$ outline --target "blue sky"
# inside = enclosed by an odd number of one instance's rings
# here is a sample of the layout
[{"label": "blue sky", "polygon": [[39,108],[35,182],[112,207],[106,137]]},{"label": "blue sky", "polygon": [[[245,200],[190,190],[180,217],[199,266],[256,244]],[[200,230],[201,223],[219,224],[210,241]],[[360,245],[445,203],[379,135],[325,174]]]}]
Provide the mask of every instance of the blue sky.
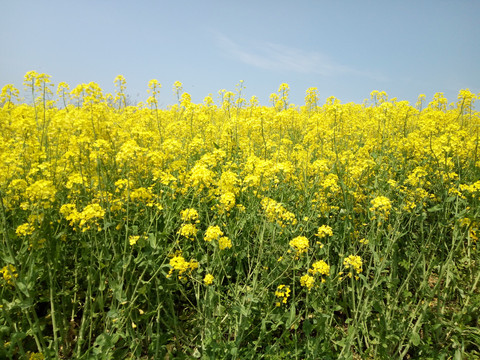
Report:
[{"label": "blue sky", "polygon": [[386,91],[389,96],[414,103],[420,93],[426,94],[429,101],[435,92],[443,92],[450,101],[455,101],[459,90],[467,88],[476,93],[480,92],[480,1],[452,0],[413,1],[303,0],[182,1],[64,0],[0,0],[0,34],[1,44],[0,69],[0,87],[11,82],[21,89],[24,74],[29,70],[50,74],[55,85],[64,80],[72,87],[81,83],[96,82],[107,92],[113,92],[113,79],[120,73],[127,79],[127,91],[134,100],[143,101],[147,98],[147,82],[157,78],[162,85],[160,104],[166,106],[175,103],[172,88],[174,81],[181,81],[195,103],[211,93],[216,101],[220,89],[233,91],[240,80],[244,81],[246,98],[255,95],[266,105],[269,97],[284,81],[290,85],[290,97],[292,104],[303,105],[306,90],[310,87],[318,87],[322,103],[332,94],[343,102],[362,102],[374,90]]}]

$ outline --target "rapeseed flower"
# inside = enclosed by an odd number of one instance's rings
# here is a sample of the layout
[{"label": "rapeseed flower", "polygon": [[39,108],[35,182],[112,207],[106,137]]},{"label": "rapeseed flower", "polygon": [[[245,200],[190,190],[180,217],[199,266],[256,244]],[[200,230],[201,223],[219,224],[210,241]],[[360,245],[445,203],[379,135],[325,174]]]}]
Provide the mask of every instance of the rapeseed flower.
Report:
[{"label": "rapeseed flower", "polygon": [[231,192],[226,192],[220,196],[219,202],[221,205],[221,210],[228,212],[235,206],[235,200],[236,202],[235,194]]},{"label": "rapeseed flower", "polygon": [[[309,273],[313,275],[319,274],[325,276],[329,276],[330,274],[330,267],[324,260],[320,260],[312,264],[312,268],[308,270]],[[325,280],[322,276],[322,282],[325,282]]]},{"label": "rapeseed flower", "polygon": [[370,240],[363,238],[359,240],[360,243],[366,245],[370,242],[368,241]]},{"label": "rapeseed flower", "polygon": [[198,262],[194,260],[187,262],[184,257],[180,254],[176,254],[170,261],[169,264],[171,268],[168,274],[167,273],[167,277],[170,277],[173,272],[177,270],[179,278],[181,279],[183,274],[187,272],[190,272],[198,268]]},{"label": "rapeseed flower", "polygon": [[36,227],[32,224],[28,222],[18,226],[16,230],[16,235],[19,236],[25,236],[30,235],[34,232],[35,228]]},{"label": "rapeseed flower", "polygon": [[105,214],[105,210],[98,204],[89,204],[84,208],[82,212],[76,213],[76,217],[75,221],[78,222],[80,229],[84,232],[91,229],[92,225],[96,227],[98,231],[102,231],[98,221],[103,218]]},{"label": "rapeseed flower", "polygon": [[181,217],[182,221],[187,222],[194,222],[198,220],[199,216],[198,212],[196,209],[192,208],[189,208],[182,211],[181,212]]},{"label": "rapeseed flower", "polygon": [[28,360],[44,360],[45,358],[45,357],[42,352],[34,353],[30,353],[29,351],[28,356]]},{"label": "rapeseed flower", "polygon": [[374,217],[375,219],[377,215],[385,220],[389,218],[388,217],[392,208],[392,206],[391,202],[387,197],[383,196],[379,196],[371,200],[371,206],[370,210],[375,214]]},{"label": "rapeseed flower", "polygon": [[195,188],[200,191],[205,188],[209,188],[214,181],[215,175],[213,171],[209,169],[206,165],[201,163],[197,163],[190,171],[187,178],[186,183],[189,187]]},{"label": "rapeseed flower", "polygon": [[2,89],[0,95],[0,106],[3,105],[8,105],[6,106],[12,105],[13,101],[18,99],[19,94],[19,90],[15,88],[13,84],[6,84]]},{"label": "rapeseed flower", "polygon": [[[345,258],[344,259],[343,264],[345,268],[345,269],[349,270],[347,276],[351,278],[355,274],[359,274],[363,271],[362,266],[363,266],[363,262],[360,256],[356,255],[351,255]],[[355,279],[359,280],[358,279],[358,275],[355,275]]]},{"label": "rapeseed flower", "polygon": [[129,237],[129,243],[132,247],[133,246],[137,243],[140,238],[140,236],[136,235],[132,235],[130,236]]},{"label": "rapeseed flower", "polygon": [[268,222],[275,222],[282,227],[286,227],[286,225],[295,225],[297,222],[296,218],[294,214],[286,210],[283,205],[279,203],[272,199],[266,197],[261,200],[261,205],[265,212]]},{"label": "rapeseed flower", "polygon": [[50,208],[55,200],[55,196],[57,191],[52,181],[48,180],[39,180],[26,188],[26,195],[33,205],[38,204],[41,208],[46,209]]},{"label": "rapeseed flower", "polygon": [[183,224],[180,228],[178,232],[178,234],[187,238],[193,240],[196,235],[198,231],[195,224],[187,223],[188,224]]},{"label": "rapeseed flower", "polygon": [[278,299],[277,303],[276,301],[276,306],[280,308],[281,304],[286,304],[288,299],[290,296],[291,290],[289,286],[282,284],[278,286],[275,292],[275,295]]},{"label": "rapeseed flower", "polygon": [[11,264],[8,264],[1,269],[0,272],[3,276],[3,278],[6,282],[7,284],[12,285],[14,284],[13,279],[19,278],[18,277],[18,275],[17,270],[15,266]]},{"label": "rapeseed flower", "polygon": [[[333,236],[333,230],[330,226],[326,225],[323,225],[319,227],[315,236],[319,237],[320,239],[324,238],[328,236]],[[323,248],[323,244],[321,242],[317,241],[317,244],[319,244],[320,248]]]},{"label": "rapeseed flower", "polygon": [[224,235],[223,231],[221,230],[219,226],[215,225],[211,226],[209,226],[205,232],[204,236],[204,240],[208,242],[211,242],[212,240],[216,240],[220,238],[220,237]]},{"label": "rapeseed flower", "polygon": [[301,286],[305,287],[309,290],[311,290],[314,285],[315,281],[315,278],[307,274],[305,274],[300,278],[300,282]]},{"label": "rapeseed flower", "polygon": [[309,242],[307,238],[303,236],[299,236],[292,239],[289,243],[289,245],[294,248],[295,251],[297,256],[308,251],[309,247]]},{"label": "rapeseed flower", "polygon": [[382,196],[375,197],[371,202],[372,207],[369,209],[372,211],[376,211],[389,212],[392,207],[390,200],[386,197]]},{"label": "rapeseed flower", "polygon": [[208,286],[212,284],[214,280],[214,276],[212,274],[208,273],[209,274],[206,274],[203,280],[205,285]]},{"label": "rapeseed flower", "polygon": [[333,230],[330,226],[326,225],[323,225],[318,228],[316,236],[317,236],[320,238],[324,238],[328,236],[333,236]]},{"label": "rapeseed flower", "polygon": [[139,202],[147,204],[151,201],[154,196],[151,191],[150,189],[147,189],[143,187],[139,187],[139,188],[132,190],[129,195],[130,195],[130,200],[134,202]]},{"label": "rapeseed flower", "polygon": [[60,213],[64,216],[66,220],[70,221],[70,225],[76,229],[75,226],[78,225],[82,232],[89,230],[92,226],[96,226],[97,230],[100,231],[102,230],[99,224],[99,220],[103,219],[105,214],[105,210],[98,204],[90,204],[85,207],[82,212],[78,212],[74,204],[67,203],[61,206]]},{"label": "rapeseed flower", "polygon": [[223,250],[228,248],[232,248],[232,244],[231,240],[227,237],[225,236],[221,236],[218,241],[220,250]]}]

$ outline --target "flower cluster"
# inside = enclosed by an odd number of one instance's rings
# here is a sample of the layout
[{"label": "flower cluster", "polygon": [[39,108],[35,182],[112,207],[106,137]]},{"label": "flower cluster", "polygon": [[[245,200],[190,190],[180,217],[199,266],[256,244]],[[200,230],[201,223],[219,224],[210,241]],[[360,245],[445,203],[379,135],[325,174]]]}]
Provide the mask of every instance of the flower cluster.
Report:
[{"label": "flower cluster", "polygon": [[333,236],[333,230],[330,226],[326,225],[323,225],[319,227],[316,234],[314,234],[320,238],[324,238],[328,236]]},{"label": "flower cluster", "polygon": [[[330,274],[330,267],[325,261],[321,260],[320,260],[318,261],[317,261],[312,264],[312,268],[308,270],[309,273],[313,275],[319,274],[320,276],[324,276],[328,277]],[[325,278],[321,277],[321,281],[324,282],[326,281]]]},{"label": "flower cluster", "polygon": [[204,240],[208,242],[210,242],[213,240],[217,240],[222,236],[225,234],[223,232],[218,225],[210,225],[205,232],[204,236]]},{"label": "flower cluster", "polygon": [[212,284],[214,280],[214,276],[213,275],[209,273],[210,274],[206,274],[203,280],[205,285],[208,286]]},{"label": "flower cluster", "polygon": [[220,205],[220,210],[223,212],[229,212],[235,206],[236,202],[235,194],[232,192],[226,192],[221,195],[219,201]]},{"label": "flower cluster", "polygon": [[378,196],[371,200],[371,204],[370,211],[384,219],[388,219],[388,217],[392,208],[392,206],[391,202],[387,197],[383,196]]},{"label": "flower cluster", "polygon": [[100,226],[99,221],[104,218],[105,210],[97,203],[87,205],[81,212],[76,211],[76,206],[73,204],[66,204],[62,205],[60,209],[60,213],[69,221],[71,226],[75,229],[77,225],[82,232],[84,232],[90,229],[94,226],[98,231],[102,230]]},{"label": "flower cluster", "polygon": [[[320,239],[325,238],[328,236],[333,236],[333,229],[329,226],[327,225],[323,225],[319,227],[315,236],[319,237]],[[321,242],[317,241],[317,245],[318,243],[322,249],[323,245]]]},{"label": "flower cluster", "polygon": [[299,236],[292,239],[289,243],[289,245],[295,250],[296,254],[296,256],[300,255],[308,251],[309,247],[309,242],[307,238],[303,236]]},{"label": "flower cluster", "polygon": [[179,234],[184,237],[193,241],[198,231],[195,224],[187,223],[186,224],[182,224],[178,232],[178,234]]},{"label": "flower cluster", "polygon": [[290,296],[291,290],[289,286],[282,284],[278,286],[275,292],[275,295],[278,299],[277,303],[276,301],[276,306],[279,307],[283,304],[286,304]]},{"label": "flower cluster", "polygon": [[[356,255],[351,255],[343,259],[343,264],[346,270],[348,270],[347,276],[351,278],[355,275],[355,279],[359,280],[358,279],[358,274],[362,273],[363,269],[362,270],[363,262],[360,256]],[[344,273],[340,273],[341,276]]]},{"label": "flower cluster", "polygon": [[300,285],[310,291],[314,286],[316,281],[315,276],[318,275],[320,276],[320,281],[325,284],[326,280],[325,277],[328,277],[330,274],[330,267],[324,260],[320,260],[313,263],[311,268],[309,269],[307,273],[300,277]]},{"label": "flower cluster", "polygon": [[14,284],[13,279],[19,278],[18,277],[18,275],[17,270],[15,266],[11,264],[9,264],[0,269],[0,273],[2,274],[3,278],[7,284],[12,285]]},{"label": "flower cluster", "polygon": [[227,237],[225,236],[223,236],[219,238],[218,242],[220,250],[223,250],[228,248],[232,248],[232,244],[231,240]]},{"label": "flower cluster", "polygon": [[138,241],[141,237],[142,236],[136,235],[132,235],[130,236],[129,237],[129,244],[132,246],[134,246]]},{"label": "flower cluster", "polygon": [[183,223],[177,233],[190,240],[194,240],[196,235],[198,231],[196,224],[200,222],[199,219],[199,215],[196,209],[190,208],[184,210],[180,213]]},{"label": "flower cluster", "polygon": [[193,208],[189,208],[182,211],[181,212],[181,218],[183,222],[195,222],[199,219],[199,215],[197,210]]},{"label": "flower cluster", "polygon": [[[26,195],[29,199],[29,203],[33,206],[38,206],[41,208],[46,209],[50,208],[55,200],[56,189],[52,181],[48,180],[39,180],[30,185],[26,190]],[[21,204],[22,208],[28,208],[28,203]]]},{"label": "flower cluster", "polygon": [[296,218],[294,214],[286,210],[283,205],[279,203],[272,199],[266,197],[261,201],[261,205],[264,211],[269,222],[275,222],[282,227],[286,227],[288,225],[295,225],[297,222]]},{"label": "flower cluster", "polygon": [[232,243],[230,239],[226,236],[222,236],[225,234],[223,232],[218,225],[210,225],[205,232],[204,236],[204,240],[208,242],[210,242],[214,240],[218,240],[218,245],[220,250],[223,250],[232,247]]},{"label": "flower cluster", "polygon": [[178,276],[179,280],[183,278],[183,274],[188,273],[189,273],[193,270],[197,269],[199,265],[197,261],[196,260],[192,260],[187,262],[184,257],[180,254],[176,254],[170,261],[169,264],[171,268],[167,276],[168,277],[170,277],[173,272],[177,271]]},{"label": "flower cluster", "polygon": [[306,290],[311,290],[313,287],[315,282],[315,278],[314,277],[307,274],[304,274],[300,279],[300,283],[302,287],[306,287],[308,289]]}]

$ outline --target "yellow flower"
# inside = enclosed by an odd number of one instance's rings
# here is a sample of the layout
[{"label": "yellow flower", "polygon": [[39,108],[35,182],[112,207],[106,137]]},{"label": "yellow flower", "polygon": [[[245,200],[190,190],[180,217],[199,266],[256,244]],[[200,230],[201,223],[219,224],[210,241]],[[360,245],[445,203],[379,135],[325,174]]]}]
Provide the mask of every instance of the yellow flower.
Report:
[{"label": "yellow flower", "polygon": [[294,248],[297,253],[297,254],[301,254],[307,252],[309,247],[309,242],[307,238],[303,236],[299,236],[297,237],[296,237],[290,241],[289,245]]},{"label": "yellow flower", "polygon": [[66,219],[70,221],[71,226],[79,225],[83,232],[91,228],[92,225],[96,226],[98,231],[102,230],[99,225],[98,220],[103,219],[105,214],[105,210],[98,204],[94,203],[86,206],[82,212],[77,212],[75,204],[65,204],[60,207],[60,212]]},{"label": "yellow flower", "polygon": [[182,211],[181,212],[181,218],[183,222],[193,221],[191,222],[198,220],[199,216],[199,215],[196,209],[190,208]]},{"label": "yellow flower", "polygon": [[97,226],[98,231],[102,230],[100,229],[97,219],[103,219],[105,214],[105,210],[98,204],[88,204],[84,209],[79,215],[80,222],[79,223],[80,228],[82,228],[82,232],[86,231],[86,230],[90,229],[91,225]]},{"label": "yellow flower", "polygon": [[188,271],[191,271],[197,268],[198,268],[198,262],[194,260],[187,262],[184,257],[180,254],[175,256],[170,260],[169,264],[171,268],[167,276],[169,278],[174,271],[178,271],[179,278],[184,273]]},{"label": "yellow flower", "polygon": [[39,352],[40,353],[29,353],[29,355],[28,360],[43,360],[45,359],[45,355],[44,357],[43,353]]},{"label": "yellow flower", "polygon": [[173,85],[174,89],[178,91],[179,89],[180,91],[183,85],[180,81],[175,81]]},{"label": "yellow flower", "polygon": [[392,205],[390,201],[387,197],[383,196],[379,196],[370,201],[372,206],[370,209],[372,212],[379,211],[387,214],[389,213],[391,208],[392,208]]},{"label": "yellow flower", "polygon": [[12,280],[18,278],[18,274],[17,274],[15,266],[11,264],[8,264],[1,269],[0,272],[3,276],[4,280],[8,283],[6,284],[12,285],[14,284]]},{"label": "yellow flower", "polygon": [[325,276],[329,276],[330,267],[325,261],[321,260],[318,261],[312,264],[312,268],[308,270],[312,275],[314,275],[318,273]]},{"label": "yellow flower", "polygon": [[301,286],[306,287],[309,291],[313,287],[315,280],[315,278],[307,274],[305,274],[300,278],[300,282]]},{"label": "yellow flower", "polygon": [[282,204],[279,203],[272,199],[266,197],[261,200],[261,205],[266,215],[268,221],[273,223],[274,222],[283,227],[287,225],[295,225],[297,222],[295,215],[284,208]]},{"label": "yellow flower", "polygon": [[194,167],[190,171],[186,183],[190,186],[194,188],[201,189],[210,187],[213,181],[215,174],[204,164],[197,162]]},{"label": "yellow flower", "polygon": [[333,231],[331,227],[327,225],[323,225],[318,228],[318,230],[316,236],[320,237],[318,238],[323,238],[329,236],[333,236]]},{"label": "yellow flower", "polygon": [[228,237],[224,236],[219,238],[219,246],[220,250],[223,250],[227,248],[231,248],[232,247],[232,243],[230,239]]},{"label": "yellow flower", "polygon": [[56,189],[51,180],[38,180],[27,188],[25,192],[27,197],[28,197],[32,204],[37,204],[41,207],[45,209],[49,209],[54,201],[55,201]]},{"label": "yellow flower", "polygon": [[209,274],[206,274],[203,280],[205,285],[209,286],[210,285],[212,284],[214,280],[214,276],[212,274],[208,273]]},{"label": "yellow flower", "polygon": [[179,230],[178,232],[180,235],[192,240],[193,240],[196,235],[198,230],[197,229],[195,224],[191,224],[190,223],[186,224],[183,224]]},{"label": "yellow flower", "polygon": [[245,206],[241,204],[237,204],[236,206],[238,210],[242,213],[245,213],[246,211],[246,210]]},{"label": "yellow flower", "polygon": [[131,191],[130,196],[130,200],[136,202],[141,202],[146,203],[150,202],[153,197],[153,195],[150,190],[143,187],[141,187]]},{"label": "yellow flower", "polygon": [[[343,264],[344,265],[346,269],[352,269],[348,274],[350,278],[354,275],[353,274],[352,270],[353,270],[358,274],[362,272],[363,271],[362,267],[363,263],[361,257],[357,255],[350,255],[344,259]],[[354,278],[358,279],[358,275]]]},{"label": "yellow flower", "polygon": [[275,292],[275,296],[280,299],[279,300],[276,304],[276,306],[280,307],[282,303],[285,304],[287,303],[288,298],[290,295],[291,291],[289,286],[283,284],[278,286],[276,291]]},{"label": "yellow flower", "polygon": [[135,245],[140,238],[140,236],[135,236],[133,235],[129,237],[129,242],[131,246]]},{"label": "yellow flower", "polygon": [[227,192],[223,194],[222,194],[219,201],[222,206],[222,210],[229,212],[235,205],[236,197],[235,199],[235,194],[231,192]]},{"label": "yellow flower", "polygon": [[28,222],[17,227],[16,232],[17,236],[24,236],[31,235],[34,231],[35,230],[35,226]]},{"label": "yellow flower", "polygon": [[215,225],[216,226],[209,226],[206,231],[204,235],[204,240],[208,242],[211,242],[212,240],[216,240],[220,238],[220,237],[224,235],[223,231],[221,230],[219,226]]}]

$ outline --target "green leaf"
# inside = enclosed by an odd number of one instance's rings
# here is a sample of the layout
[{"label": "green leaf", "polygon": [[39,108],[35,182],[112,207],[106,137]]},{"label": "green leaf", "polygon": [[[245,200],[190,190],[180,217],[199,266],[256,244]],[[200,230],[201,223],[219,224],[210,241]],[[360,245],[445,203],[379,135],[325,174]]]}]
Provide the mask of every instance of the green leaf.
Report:
[{"label": "green leaf", "polygon": [[114,346],[114,342],[111,335],[104,333],[102,333],[97,337],[95,341],[93,350],[93,354],[97,355],[104,355],[100,358],[106,359],[111,358],[108,353]]},{"label": "green leaf", "polygon": [[304,331],[306,336],[309,336],[312,330],[312,325],[309,319],[306,319],[303,323],[303,331]]},{"label": "green leaf", "polygon": [[419,345],[421,340],[420,336],[417,332],[413,332],[410,338],[410,340],[414,346],[418,346]]},{"label": "green leaf", "polygon": [[14,262],[14,261],[13,257],[7,254],[2,252],[1,256],[0,254],[2,260],[4,261],[2,262],[9,264],[13,264]]},{"label": "green leaf", "polygon": [[20,281],[16,281],[16,285],[19,290],[26,296],[29,297],[29,288],[31,288],[24,283],[25,282]]},{"label": "green leaf", "polygon": [[296,308],[294,303],[293,302],[290,308],[290,311],[289,318],[287,322],[287,328],[290,328],[293,324],[295,320],[296,312]]},{"label": "green leaf", "polygon": [[145,295],[146,294],[148,289],[146,285],[143,286],[138,289],[138,293],[142,295]]},{"label": "green leaf", "polygon": [[110,318],[115,319],[119,317],[120,315],[120,314],[117,309],[112,309],[107,312],[107,317]]},{"label": "green leaf", "polygon": [[156,234],[150,233],[148,237],[148,241],[150,245],[153,249],[156,249],[157,247],[157,239],[155,235]]},{"label": "green leaf", "polygon": [[440,204],[438,204],[426,210],[429,212],[437,212],[442,210],[443,208],[444,207]]}]

